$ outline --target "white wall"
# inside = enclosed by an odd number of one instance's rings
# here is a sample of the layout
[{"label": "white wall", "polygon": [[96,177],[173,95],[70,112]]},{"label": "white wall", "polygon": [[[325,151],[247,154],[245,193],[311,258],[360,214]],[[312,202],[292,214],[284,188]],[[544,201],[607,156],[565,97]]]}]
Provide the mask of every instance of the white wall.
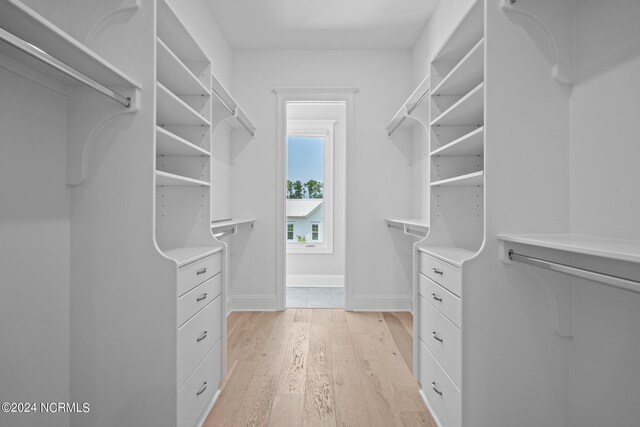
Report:
[{"label": "white wall", "polygon": [[[345,105],[321,105],[293,104],[288,107],[288,119],[295,120],[337,120],[334,126],[333,169],[333,253],[327,254],[298,254],[288,253],[286,257],[286,275],[291,276],[344,276],[345,270],[345,209],[346,161],[346,112]],[[308,228],[310,234],[311,228],[309,223]],[[296,278],[298,282],[304,279]]]},{"label": "white wall", "polygon": [[360,92],[355,98],[355,140],[347,142],[354,145],[354,158],[348,160],[347,181],[353,192],[348,195],[350,214],[354,219],[354,229],[348,231],[357,249],[353,255],[348,286],[353,286],[355,308],[368,309],[410,308],[410,280],[398,280],[398,275],[408,275],[404,267],[407,262],[395,249],[383,220],[384,216],[397,216],[399,211],[406,212],[410,209],[409,192],[406,185],[410,180],[410,169],[401,153],[385,137],[384,127],[410,92],[410,53],[406,51],[240,51],[234,52],[232,88],[235,96],[255,122],[258,130],[256,139],[245,147],[236,160],[233,170],[233,205],[239,216],[256,215],[258,220],[249,245],[245,249],[232,289],[236,307],[274,309],[275,305],[276,283],[276,260],[274,250],[276,243],[283,236],[276,236],[276,191],[284,191],[276,186],[276,96],[271,91],[277,87],[358,87]]},{"label": "white wall", "polygon": [[[594,0],[576,1],[575,54],[575,80],[571,101],[571,232],[640,240],[640,165],[640,148],[637,123],[640,116],[640,29],[638,22],[640,2],[633,0],[615,0],[605,3]],[[625,427],[636,426],[640,417],[640,342],[638,335],[640,324],[640,295],[582,281],[574,289],[574,344],[571,363],[572,393],[571,427],[595,427],[605,425]]]},{"label": "white wall", "polygon": [[[0,279],[2,286],[0,309],[0,402],[44,402],[69,400],[69,378],[70,206],[70,195],[66,182],[66,151],[67,99],[61,86],[38,74],[32,72],[19,64],[4,56],[0,56]],[[69,416],[64,414],[53,416],[38,414],[0,414],[0,425],[23,426],[47,425],[52,426],[64,426],[69,424]],[[8,71],[7,67],[16,70],[18,74]],[[29,75],[32,79],[24,78],[21,74]]]}]

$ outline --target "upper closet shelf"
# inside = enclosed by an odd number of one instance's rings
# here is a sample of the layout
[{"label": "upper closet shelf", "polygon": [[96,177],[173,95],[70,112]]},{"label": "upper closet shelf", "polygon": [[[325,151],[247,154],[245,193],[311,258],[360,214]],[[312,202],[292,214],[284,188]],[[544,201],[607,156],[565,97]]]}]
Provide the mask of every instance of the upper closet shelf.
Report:
[{"label": "upper closet shelf", "polygon": [[186,27],[177,16],[166,0],[161,0],[157,2],[157,35],[183,63],[208,63],[209,60],[206,54],[202,51],[197,43],[192,37]]},{"label": "upper closet shelf", "polygon": [[132,105],[129,99],[112,89],[116,87],[140,88],[140,84],[134,80],[66,33],[41,16],[18,0],[0,0],[0,41],[0,51],[49,75],[67,85],[85,84],[128,107]]},{"label": "upper closet shelf", "polygon": [[235,129],[244,129],[253,137],[255,134],[256,127],[249,118],[244,111],[235,100],[230,93],[224,86],[216,76],[212,74],[212,93],[214,97],[213,101],[218,103],[218,105],[226,109],[230,115],[234,116],[237,119],[229,124]]},{"label": "upper closet shelf", "polygon": [[211,154],[202,148],[166,130],[159,126],[156,126],[156,155],[163,156],[210,156]]},{"label": "upper closet shelf", "polygon": [[468,93],[472,89],[484,81],[484,39],[481,39],[471,50],[447,75],[433,91],[432,96],[462,96]]},{"label": "upper closet shelf", "polygon": [[426,220],[416,219],[385,219],[388,228],[392,228],[397,229],[408,235],[413,235],[419,237],[423,237],[427,235],[429,229],[429,225]]},{"label": "upper closet shelf", "polygon": [[208,182],[166,172],[158,170],[156,172],[156,186],[192,186],[209,187],[210,185]]},{"label": "upper closet shelf", "polygon": [[484,171],[479,171],[438,181],[433,182],[430,184],[432,187],[445,186],[482,186],[484,183]]},{"label": "upper closet shelf", "polygon": [[159,38],[157,38],[157,80],[159,81],[177,95],[183,96],[190,95],[208,95],[209,91],[205,86],[165,43]]},{"label": "upper closet shelf", "polygon": [[195,125],[210,126],[210,122],[197,112],[190,106],[174,94],[162,84],[158,81],[156,94],[157,102],[157,124],[164,125]]},{"label": "upper closet shelf", "polygon": [[484,83],[481,83],[470,92],[459,100],[439,116],[431,122],[431,126],[452,126],[483,125],[484,121]]},{"label": "upper closet shelf", "polygon": [[454,30],[436,54],[432,62],[435,63],[439,62],[446,63],[457,63],[484,36],[484,1],[476,1],[464,18]]},{"label": "upper closet shelf", "polygon": [[239,218],[237,219],[233,219],[218,221],[212,221],[211,226],[212,231],[217,238],[221,238],[228,235],[237,234],[241,225],[248,225],[250,229],[254,229],[256,218]]},{"label": "upper closet shelf", "polygon": [[411,120],[407,122],[406,120],[425,100],[429,94],[429,75],[423,79],[423,80],[403,104],[387,126],[386,129],[389,137],[399,128],[404,124],[408,124],[412,126],[416,124],[416,122]]},{"label": "upper closet shelf", "polygon": [[483,155],[484,143],[484,126],[480,127],[445,145],[431,152],[431,156],[478,156]]}]

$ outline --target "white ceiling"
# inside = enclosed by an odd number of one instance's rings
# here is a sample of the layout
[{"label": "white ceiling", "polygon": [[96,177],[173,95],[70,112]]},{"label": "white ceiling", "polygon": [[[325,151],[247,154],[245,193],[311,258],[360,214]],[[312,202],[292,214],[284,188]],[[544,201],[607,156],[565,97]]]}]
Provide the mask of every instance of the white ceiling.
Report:
[{"label": "white ceiling", "polygon": [[258,49],[263,48],[286,49],[296,48],[305,49],[403,49],[412,48],[439,0],[205,0],[226,37],[234,48]]}]

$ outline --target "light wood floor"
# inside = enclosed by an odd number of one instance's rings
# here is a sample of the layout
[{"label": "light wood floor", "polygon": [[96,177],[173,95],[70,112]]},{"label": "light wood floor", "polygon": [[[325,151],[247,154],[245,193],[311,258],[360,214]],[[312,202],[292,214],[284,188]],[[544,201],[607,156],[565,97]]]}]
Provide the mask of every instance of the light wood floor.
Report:
[{"label": "light wood floor", "polygon": [[407,313],[352,313],[339,309],[291,309],[283,312],[254,312],[232,313],[228,320],[228,359],[229,375],[218,401],[204,423],[204,427],[223,426],[420,426],[437,427],[418,395],[418,386],[411,374],[411,315]]}]

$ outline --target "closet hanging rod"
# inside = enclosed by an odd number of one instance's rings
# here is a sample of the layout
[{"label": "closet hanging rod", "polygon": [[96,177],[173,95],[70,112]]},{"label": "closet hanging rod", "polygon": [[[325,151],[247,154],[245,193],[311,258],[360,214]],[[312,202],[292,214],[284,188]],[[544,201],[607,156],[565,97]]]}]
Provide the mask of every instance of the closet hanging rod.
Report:
[{"label": "closet hanging rod", "polygon": [[[430,91],[431,90],[427,90],[416,102],[411,108],[407,110],[407,114],[411,114],[424,100],[429,95]],[[388,136],[390,137],[401,125],[406,119],[407,117],[405,114],[396,125],[389,131]]]},{"label": "closet hanging rod", "polygon": [[129,108],[131,107],[131,98],[125,97],[94,80],[48,54],[42,50],[18,37],[2,28],[0,28],[0,38],[9,44],[49,66],[95,90]]},{"label": "closet hanging rod", "polygon": [[[212,90],[213,95],[218,99],[229,112],[232,116],[236,114],[235,109],[231,108],[222,98],[215,90]],[[238,117],[237,119],[239,123],[243,126],[252,137],[256,135],[254,133],[251,129],[243,120]]]},{"label": "closet hanging rod", "polygon": [[238,119],[239,123],[243,126],[252,137],[256,136],[255,135],[254,131],[252,131],[248,125],[243,121],[242,120],[242,119],[238,117]]},{"label": "closet hanging rod", "polygon": [[593,281],[609,285],[615,287],[640,293],[640,281],[637,281],[616,276],[597,272],[592,270],[585,269],[551,261],[515,253],[513,250],[509,250],[508,255],[510,260],[523,263],[542,268]]},{"label": "closet hanging rod", "polygon": [[387,224],[388,228],[392,228],[404,231],[404,227],[399,226],[397,225]]},{"label": "closet hanging rod", "polygon": [[219,239],[224,237],[235,233],[235,228],[231,228],[222,232],[214,234],[215,237]]}]

